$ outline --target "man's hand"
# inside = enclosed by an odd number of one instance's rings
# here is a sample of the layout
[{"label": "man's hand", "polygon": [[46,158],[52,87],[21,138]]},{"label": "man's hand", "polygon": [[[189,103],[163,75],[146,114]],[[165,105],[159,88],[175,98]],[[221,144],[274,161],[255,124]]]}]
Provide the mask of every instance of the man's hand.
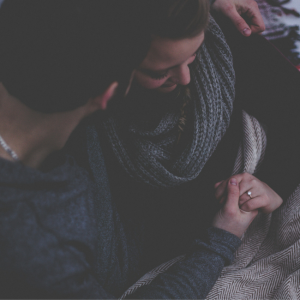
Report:
[{"label": "man's hand", "polygon": [[240,190],[237,179],[233,177],[228,181],[226,183],[227,197],[226,197],[224,206],[219,211],[214,218],[212,225],[215,227],[225,230],[235,235],[240,238],[249,226],[258,213],[257,209],[249,212],[240,209],[239,204]]},{"label": "man's hand", "polygon": [[216,0],[212,6],[214,10],[223,14],[229,18],[234,24],[239,31],[245,36],[249,36],[253,33],[260,33],[265,30],[265,26],[257,4],[255,0]]},{"label": "man's hand", "polygon": [[[280,206],[283,202],[282,198],[272,189],[265,183],[261,181],[252,175],[247,173],[244,173],[232,176],[238,181],[240,195],[239,196],[239,205],[242,210],[246,211],[250,211],[260,209],[264,213],[271,213]],[[226,190],[228,183],[231,179],[231,178],[223,181],[215,184],[216,193],[215,194],[216,197],[221,203],[224,202],[226,195]],[[247,193],[249,190],[251,193],[251,198]]]}]

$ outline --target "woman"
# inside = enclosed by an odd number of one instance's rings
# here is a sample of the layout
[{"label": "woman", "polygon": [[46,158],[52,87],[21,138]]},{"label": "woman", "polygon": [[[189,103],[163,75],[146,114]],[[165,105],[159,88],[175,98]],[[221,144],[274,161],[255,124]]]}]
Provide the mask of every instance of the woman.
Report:
[{"label": "woman", "polygon": [[[206,241],[208,237],[207,232],[212,223],[213,217],[221,207],[214,197],[214,184],[231,175],[241,136],[240,125],[241,111],[237,111],[232,118],[237,121],[231,125],[233,130],[224,136],[229,124],[233,108],[234,90],[234,74],[231,55],[221,31],[212,19],[208,30],[209,8],[207,1],[150,1],[142,1],[141,12],[153,37],[151,47],[147,57],[137,69],[132,88],[126,100],[119,104],[102,124],[95,118],[96,132],[90,132],[88,136],[88,150],[90,166],[97,182],[101,185],[97,177],[99,165],[97,158],[97,132],[100,137],[104,153],[114,204],[119,215],[128,244],[121,244],[120,252],[125,254],[124,259],[128,264],[123,276],[129,278],[132,283],[145,273],[162,263],[179,255],[193,252],[194,241],[200,238]],[[185,261],[163,276],[158,278],[146,291],[141,291],[143,296],[158,298],[191,298],[204,297],[218,275],[221,268],[205,266],[207,280],[209,284],[205,287],[199,284],[201,274],[197,264],[192,263],[186,268]],[[256,190],[260,193],[254,196],[261,196],[270,190],[260,184]],[[276,194],[269,201],[276,199],[274,210],[282,201]],[[186,87],[190,80],[189,65],[192,71],[192,84]],[[204,47],[200,47],[206,34]],[[249,209],[255,211],[260,206]],[[193,291],[189,288],[198,285]],[[139,292],[135,297],[142,298]],[[134,249],[134,257],[130,250]]]},{"label": "woman", "polygon": [[[214,196],[214,184],[231,175],[239,144],[242,137],[241,124],[241,110],[237,108],[233,110],[235,80],[231,54],[221,30],[211,17],[209,26],[209,7],[207,1],[202,0],[176,1],[143,1],[143,13],[152,35],[152,44],[147,57],[137,69],[132,89],[126,100],[100,124],[96,119],[95,123],[103,149],[114,201],[126,231],[135,232],[142,244],[142,250],[137,255],[137,260],[141,262],[140,268],[142,275],[161,263],[181,254],[188,252],[194,239],[205,232],[220,207]],[[257,203],[255,209],[262,206],[266,207],[275,199],[273,210],[281,204],[281,198],[268,187],[258,181],[256,185],[248,186],[253,177],[241,176],[241,181],[245,182],[248,190],[243,193],[253,190],[257,199],[267,196],[266,204]],[[90,160],[95,163],[97,159],[93,155],[93,140],[89,146]],[[244,195],[242,201],[249,200],[249,195]]]}]

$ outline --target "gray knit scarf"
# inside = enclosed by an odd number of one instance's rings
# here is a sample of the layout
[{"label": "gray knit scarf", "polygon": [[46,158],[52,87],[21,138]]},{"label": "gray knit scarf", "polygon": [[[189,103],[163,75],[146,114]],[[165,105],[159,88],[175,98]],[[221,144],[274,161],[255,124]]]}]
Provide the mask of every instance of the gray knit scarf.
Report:
[{"label": "gray knit scarf", "polygon": [[[154,98],[146,103],[143,94],[135,98],[135,106],[128,115],[123,111],[125,119],[115,114],[110,114],[104,122],[105,127],[112,149],[119,162],[130,176],[145,183],[158,187],[173,187],[192,180],[197,177],[212,154],[229,126],[235,94],[235,75],[233,67],[232,55],[221,30],[212,17],[204,41],[197,54],[196,61],[190,66],[192,79],[189,89],[191,94],[188,106],[189,108],[186,127],[181,138],[181,146],[178,145],[178,129],[182,114],[181,109],[185,96],[180,96],[179,106],[174,93],[169,94],[175,99],[159,100],[160,104]],[[138,103],[142,109],[137,107]]]}]

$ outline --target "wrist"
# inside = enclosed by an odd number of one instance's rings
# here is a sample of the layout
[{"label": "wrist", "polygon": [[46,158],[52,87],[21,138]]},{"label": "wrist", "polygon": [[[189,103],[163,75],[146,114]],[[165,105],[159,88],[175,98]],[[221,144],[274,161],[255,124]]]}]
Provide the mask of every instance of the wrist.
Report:
[{"label": "wrist", "polygon": [[231,222],[232,220],[232,218],[224,218],[220,210],[219,212],[215,217],[213,220],[212,225],[212,227],[228,232],[231,234],[233,234],[239,238],[241,237],[243,233],[240,226],[237,225],[237,222]]},{"label": "wrist", "polygon": [[225,231],[231,234],[236,236],[237,238],[241,238],[244,232],[245,231],[241,232],[240,228],[237,226],[233,227],[231,226],[227,226],[223,224],[218,224],[218,222],[213,222],[212,225],[212,227],[217,229]]},{"label": "wrist", "polygon": [[194,250],[198,249],[201,250],[205,249],[212,252],[219,254],[225,261],[225,265],[232,263],[234,256],[235,251],[237,250],[241,243],[241,240],[236,236],[222,229],[214,227],[209,227],[206,232],[206,237],[204,237],[200,240],[195,240],[194,245]]}]

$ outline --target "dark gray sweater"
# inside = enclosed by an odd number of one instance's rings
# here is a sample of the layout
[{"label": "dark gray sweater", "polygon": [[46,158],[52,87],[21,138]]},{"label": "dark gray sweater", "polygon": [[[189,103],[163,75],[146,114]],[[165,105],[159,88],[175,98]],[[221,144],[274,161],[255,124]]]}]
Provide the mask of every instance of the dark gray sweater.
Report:
[{"label": "dark gray sweater", "polygon": [[[111,199],[103,158],[100,151],[98,155],[98,161],[94,176],[98,177],[98,184],[94,185],[87,172],[80,168],[69,157],[58,164],[58,158],[53,159],[58,165],[50,170],[38,171],[19,164],[0,159],[0,287],[1,298],[96,298],[109,299],[118,297],[143,274],[139,268],[142,256],[143,230],[138,234],[129,231],[127,224],[122,223]],[[240,242],[237,237],[227,232],[211,227],[207,232],[205,240],[195,239],[185,260],[176,264],[165,273],[161,275],[148,286],[140,289],[129,298],[204,298],[212,287],[225,264],[230,263]],[[54,162],[48,162],[52,167]]]}]

